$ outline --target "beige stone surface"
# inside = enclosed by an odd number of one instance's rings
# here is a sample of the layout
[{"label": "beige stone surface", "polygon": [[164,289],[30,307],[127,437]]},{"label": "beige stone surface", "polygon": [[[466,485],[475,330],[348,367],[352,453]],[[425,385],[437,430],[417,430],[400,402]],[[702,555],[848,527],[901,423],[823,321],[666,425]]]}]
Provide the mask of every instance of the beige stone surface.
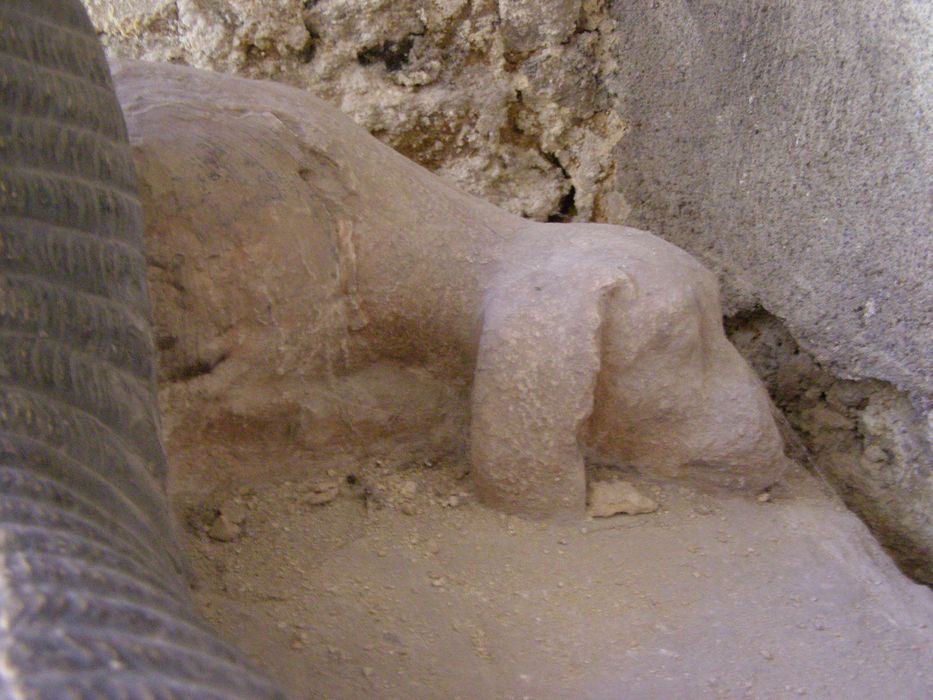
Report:
[{"label": "beige stone surface", "polygon": [[626,481],[593,481],[588,484],[587,511],[591,517],[606,518],[621,514],[634,515],[651,513],[658,510],[659,504],[654,500],[638,491],[634,485]]},{"label": "beige stone surface", "polygon": [[[785,463],[767,394],[723,333],[715,278],[688,254],[643,231],[610,226],[531,223],[460,192],[386,147],[322,102],[296,89],[164,65],[129,63],[116,67],[115,78],[133,142],[149,226],[151,264],[171,442],[190,446],[271,441],[317,451],[368,450],[408,432],[426,453],[469,447],[477,490],[487,502],[509,510],[545,515],[582,512],[585,501],[584,458],[637,468],[648,475],[743,490],[761,489],[779,478]],[[469,415],[469,446],[461,443]]]}]

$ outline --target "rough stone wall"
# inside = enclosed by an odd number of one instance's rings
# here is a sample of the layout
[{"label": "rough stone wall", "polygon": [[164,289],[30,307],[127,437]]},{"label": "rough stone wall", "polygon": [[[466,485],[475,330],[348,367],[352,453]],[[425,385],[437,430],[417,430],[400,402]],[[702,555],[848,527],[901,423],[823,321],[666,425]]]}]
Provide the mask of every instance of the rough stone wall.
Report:
[{"label": "rough stone wall", "polygon": [[346,0],[86,0],[91,13],[111,54],[164,62],[175,62],[256,78],[268,78],[303,87],[328,100],[393,148],[469,191],[521,215],[540,220],[612,220],[624,218],[614,195],[604,189],[614,170],[612,151],[625,131],[611,94],[602,85],[614,62],[610,49],[615,22],[608,16],[606,0]]},{"label": "rough stone wall", "polygon": [[[734,338],[768,379],[775,396],[819,467],[919,578],[933,582],[933,554],[930,440],[933,435],[933,248],[931,240],[933,8],[929,3],[813,2],[699,0],[641,3],[601,0],[85,0],[111,54],[181,63],[301,86],[329,100],[382,140],[466,190],[532,219],[620,222],[651,230],[697,255],[720,275]],[[796,399],[782,394],[788,383],[801,388]]]},{"label": "rough stone wall", "polygon": [[838,378],[800,347],[781,320],[758,308],[726,319],[726,329],[731,341],[752,364],[799,439],[796,455],[815,469],[872,528],[908,575],[931,583],[929,552],[933,529],[930,506],[933,501],[933,480],[929,477],[933,454],[923,415],[904,394],[889,383],[873,379],[849,380]]}]

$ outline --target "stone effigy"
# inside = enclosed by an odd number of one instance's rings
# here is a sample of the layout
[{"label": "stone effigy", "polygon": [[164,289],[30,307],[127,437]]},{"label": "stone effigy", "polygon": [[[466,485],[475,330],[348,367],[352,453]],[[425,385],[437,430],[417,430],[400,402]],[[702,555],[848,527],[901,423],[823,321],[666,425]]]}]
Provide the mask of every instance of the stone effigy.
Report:
[{"label": "stone effigy", "polygon": [[[340,441],[377,443],[391,435],[420,434],[450,418],[444,441],[468,430],[473,479],[483,500],[506,510],[541,515],[581,512],[586,498],[585,461],[636,467],[642,474],[740,490],[759,490],[779,479],[785,460],[767,394],[723,334],[716,278],[687,253],[647,233],[616,226],[532,223],[462,193],[383,145],[324,103],[296,89],[171,66],[132,62],[113,67],[133,146],[149,228],[151,278],[157,302],[156,323],[169,401],[180,403],[172,430],[241,437],[252,430],[261,438],[277,429],[312,449],[333,449]],[[369,411],[373,417],[341,435],[333,406]]]}]

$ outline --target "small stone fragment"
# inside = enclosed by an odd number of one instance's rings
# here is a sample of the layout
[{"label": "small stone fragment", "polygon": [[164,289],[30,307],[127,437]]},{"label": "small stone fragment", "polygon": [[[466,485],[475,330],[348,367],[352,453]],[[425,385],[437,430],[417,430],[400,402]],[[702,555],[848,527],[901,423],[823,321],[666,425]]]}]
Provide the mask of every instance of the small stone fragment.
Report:
[{"label": "small stone fragment", "polygon": [[771,499],[771,495],[767,492],[762,492],[757,498],[758,503],[768,503]]},{"label": "small stone fragment", "polygon": [[418,486],[416,482],[411,480],[406,480],[401,486],[400,491],[400,495],[405,498],[414,498],[418,490]]},{"label": "small stone fragment", "polygon": [[624,481],[616,481],[612,482],[594,482],[589,485],[588,504],[588,513],[594,517],[608,517],[618,514],[627,514],[634,515],[654,512],[659,508],[658,503],[638,492],[631,483]]},{"label": "small stone fragment", "polygon": [[303,499],[304,504],[317,505],[325,504],[335,499],[339,492],[339,482],[331,479],[326,481],[314,482],[310,484]]},{"label": "small stone fragment", "polygon": [[417,511],[413,503],[409,501],[403,501],[399,506],[399,510],[404,514],[410,516],[416,515]]},{"label": "small stone fragment", "polygon": [[224,501],[219,510],[222,515],[230,522],[236,525],[240,525],[245,521],[249,511],[245,503],[239,498],[232,498]]},{"label": "small stone fragment", "polygon": [[236,539],[240,533],[240,529],[238,525],[232,522],[222,513],[216,519],[208,531],[208,536],[212,539],[222,542],[230,542]]}]

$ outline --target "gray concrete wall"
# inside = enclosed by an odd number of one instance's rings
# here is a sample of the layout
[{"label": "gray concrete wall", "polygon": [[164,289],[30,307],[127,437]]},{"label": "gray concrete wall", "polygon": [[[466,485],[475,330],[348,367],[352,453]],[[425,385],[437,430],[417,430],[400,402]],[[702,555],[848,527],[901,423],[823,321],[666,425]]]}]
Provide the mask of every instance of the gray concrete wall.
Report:
[{"label": "gray concrete wall", "polygon": [[616,150],[616,187],[634,208],[628,222],[652,230],[698,255],[720,272],[727,286],[727,304],[736,309],[759,305],[783,319],[802,346],[842,376],[882,378],[911,393],[921,406],[929,408],[933,382],[933,145],[930,132],[933,119],[933,4],[926,2],[734,2],[730,0],[672,1],[657,3],[615,2],[617,70],[607,80],[607,88],[619,96],[622,117],[630,129]]}]

